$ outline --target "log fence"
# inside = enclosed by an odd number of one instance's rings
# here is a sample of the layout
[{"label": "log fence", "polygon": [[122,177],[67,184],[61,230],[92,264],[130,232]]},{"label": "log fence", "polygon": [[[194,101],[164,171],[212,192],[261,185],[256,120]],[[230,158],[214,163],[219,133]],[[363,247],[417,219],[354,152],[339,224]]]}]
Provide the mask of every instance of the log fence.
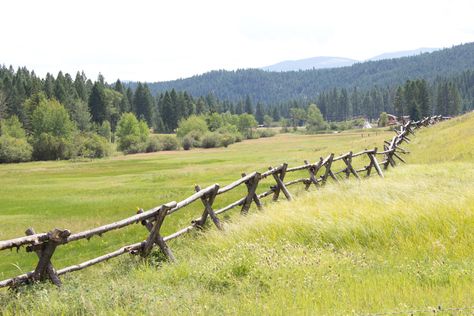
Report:
[{"label": "log fence", "polygon": [[[371,176],[373,170],[379,177],[384,178],[384,170],[396,166],[395,158],[405,163],[401,155],[410,153],[399,145],[404,142],[409,143],[411,139],[407,136],[415,135],[414,130],[431,125],[450,118],[439,116],[431,116],[418,121],[409,121],[394,130],[396,134],[391,140],[383,142],[384,151],[378,151],[378,148],[368,149],[355,153],[351,151],[337,156],[332,153],[314,163],[307,161],[302,165],[290,168],[284,163],[276,167],[271,166],[264,173],[254,172],[247,174],[242,174],[239,179],[223,187],[216,184],[203,188],[195,186],[195,193],[180,202],[173,201],[153,208],[147,211],[139,210],[135,215],[113,223],[76,233],[72,233],[68,230],[56,228],[46,233],[37,233],[31,228],[26,229],[25,236],[0,242],[0,250],[18,248],[25,246],[27,252],[34,252],[38,258],[38,262],[34,270],[15,277],[0,281],[0,287],[7,287],[14,288],[20,285],[49,280],[57,286],[61,286],[61,275],[81,270],[96,264],[127,253],[144,257],[149,256],[153,248],[157,246],[165,257],[172,262],[177,261],[167,242],[195,229],[202,229],[209,217],[218,230],[224,229],[218,215],[240,206],[242,215],[247,215],[253,202],[259,210],[263,207],[261,199],[272,195],[272,200],[277,201],[282,194],[289,202],[294,198],[287,188],[299,183],[304,183],[306,191],[312,186],[319,189],[331,179],[335,182],[352,177],[359,179]],[[57,270],[52,263],[52,258],[57,247],[83,239],[88,240],[94,236],[101,236],[105,233],[139,223],[145,227],[147,234],[146,240],[124,246],[115,251],[84,262]],[[167,216],[199,200],[203,207],[203,211],[201,216],[191,221],[190,225],[167,236],[162,236],[161,229]],[[245,196],[219,209],[214,209],[214,202],[219,196],[236,188],[244,184],[247,192]],[[276,182],[267,191],[258,194],[257,189],[261,180],[270,177]],[[290,173],[305,170],[309,176],[285,182],[285,176]],[[369,164],[359,169],[355,169],[353,165],[353,158],[366,157]],[[337,161],[342,161],[343,169],[335,171],[332,169]],[[381,161],[377,160],[377,156],[381,157]]]}]

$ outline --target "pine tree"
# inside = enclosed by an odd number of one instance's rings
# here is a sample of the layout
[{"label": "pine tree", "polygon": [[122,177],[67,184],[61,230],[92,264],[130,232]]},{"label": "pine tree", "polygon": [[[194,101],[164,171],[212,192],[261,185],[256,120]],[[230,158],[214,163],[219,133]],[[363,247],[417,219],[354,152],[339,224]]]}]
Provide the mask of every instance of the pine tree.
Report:
[{"label": "pine tree", "polygon": [[134,96],[133,101],[133,109],[137,117],[141,120],[145,120],[149,126],[152,122],[152,109],[154,106],[154,101],[148,88],[147,84],[138,83]]},{"label": "pine tree", "polygon": [[260,125],[264,123],[264,119],[265,113],[262,105],[259,101],[256,106],[256,111],[255,115],[256,119]]},{"label": "pine tree", "polygon": [[89,109],[92,117],[92,121],[100,124],[106,119],[107,113],[107,106],[105,100],[105,91],[104,93],[105,87],[100,81],[96,81],[93,86],[88,102]]},{"label": "pine tree", "polygon": [[404,92],[403,87],[399,86],[397,89],[397,90],[394,101],[394,110],[396,115],[400,117],[404,115]]},{"label": "pine tree", "polygon": [[74,85],[78,98],[82,100],[83,101],[87,101],[88,98],[87,93],[85,82],[85,75],[78,72],[77,71],[76,76],[74,81]]},{"label": "pine tree", "polygon": [[274,107],[272,111],[272,117],[273,121],[278,122],[280,119],[280,115],[277,107]]},{"label": "pine tree", "polygon": [[447,114],[453,116],[459,114],[461,109],[461,100],[460,96],[459,91],[455,84],[451,82],[449,82],[448,87],[448,99]]},{"label": "pine tree", "polygon": [[431,108],[428,89],[427,84],[425,80],[421,80],[419,81],[418,82],[418,93],[419,113],[420,117],[427,117],[431,115]]},{"label": "pine tree", "polygon": [[253,115],[254,113],[254,111],[252,103],[250,98],[249,95],[247,95],[245,101],[245,113]]}]

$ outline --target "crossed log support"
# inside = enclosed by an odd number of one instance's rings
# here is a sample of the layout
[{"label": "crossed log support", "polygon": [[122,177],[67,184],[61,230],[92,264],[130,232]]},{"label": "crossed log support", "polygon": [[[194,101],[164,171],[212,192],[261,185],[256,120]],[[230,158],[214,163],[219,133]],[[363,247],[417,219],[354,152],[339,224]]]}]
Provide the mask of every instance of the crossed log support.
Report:
[{"label": "crossed log support", "polygon": [[[293,199],[291,194],[286,187],[284,183],[284,179],[286,174],[286,172],[288,165],[287,163],[283,163],[281,167],[278,172],[272,174],[273,177],[276,182],[276,186],[272,188],[274,188],[273,201],[277,201],[279,197],[280,192],[284,192],[283,193],[289,202]],[[270,165],[269,170],[273,169]]]},{"label": "crossed log support", "polygon": [[[38,245],[32,245],[27,247],[28,252],[34,251],[37,255],[39,259],[38,263],[34,271],[30,277],[30,281],[35,282],[39,281],[43,281],[49,278],[53,284],[59,287],[63,284],[62,283],[58,276],[54,267],[51,262],[51,259],[57,246],[62,243],[65,243],[67,239],[71,234],[69,230],[54,229],[48,233],[48,241],[42,244]],[[25,233],[26,235],[30,236],[35,234],[34,228],[28,228]]]},{"label": "crossed log support", "polygon": [[140,251],[140,256],[144,257],[148,256],[152,249],[154,244],[158,245],[163,254],[164,254],[170,262],[175,262],[176,260],[171,250],[166,243],[160,233],[161,227],[168,212],[172,207],[167,205],[162,205],[154,219],[154,224],[149,220],[143,220],[142,223],[148,230],[150,233],[147,239],[142,247]]},{"label": "crossed log support", "polygon": [[[248,214],[252,201],[254,201],[257,206],[257,207],[260,211],[263,207],[260,200],[257,195],[256,192],[257,187],[259,182],[261,178],[261,174],[257,172],[254,177],[245,182],[248,192],[241,209],[241,214]],[[244,173],[242,173],[242,177],[244,177],[247,175]]]}]

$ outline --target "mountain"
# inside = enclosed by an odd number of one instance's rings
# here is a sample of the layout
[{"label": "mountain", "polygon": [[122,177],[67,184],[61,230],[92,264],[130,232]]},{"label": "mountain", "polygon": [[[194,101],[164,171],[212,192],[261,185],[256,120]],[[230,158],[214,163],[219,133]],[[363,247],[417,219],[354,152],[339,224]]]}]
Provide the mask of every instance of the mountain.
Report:
[{"label": "mountain", "polygon": [[[255,102],[271,103],[273,104],[295,99],[306,100],[315,98],[320,92],[335,88],[348,88],[357,87],[361,89],[368,89],[377,86],[383,87],[403,84],[406,80],[419,79],[433,80],[438,77],[445,77],[457,75],[466,70],[474,69],[474,43],[468,43],[432,52],[432,53],[400,58],[361,62],[348,67],[281,72],[271,72],[258,69],[247,69],[232,71],[218,70],[184,79],[164,82],[150,83],[148,85],[153,94],[173,89],[187,92],[196,97],[212,94],[222,100],[237,101],[243,100],[247,95]],[[137,83],[131,83],[133,89]]]},{"label": "mountain", "polygon": [[400,58],[403,57],[414,56],[419,55],[425,53],[432,53],[432,52],[440,50],[439,48],[418,48],[420,49],[401,51],[395,52],[391,52],[378,55],[369,59],[371,61],[376,61],[386,59]]},{"label": "mountain", "polygon": [[[297,60],[290,60],[281,62],[268,66],[263,67],[260,69],[267,71],[279,72],[288,71],[293,71],[317,69],[335,68],[351,66],[356,63],[363,61],[342,57],[334,57],[320,56]],[[425,53],[430,53],[439,50],[439,48],[418,48],[420,49],[402,51],[383,53],[385,54],[378,55],[367,60],[368,61],[374,61],[406,57],[418,55]]]},{"label": "mountain", "polygon": [[357,60],[347,58],[339,57],[328,57],[322,56],[320,57],[315,57],[297,60],[284,61],[279,63],[261,68],[262,70],[279,72],[284,71],[291,71],[306,70],[315,69],[334,68],[350,66],[357,62]]}]

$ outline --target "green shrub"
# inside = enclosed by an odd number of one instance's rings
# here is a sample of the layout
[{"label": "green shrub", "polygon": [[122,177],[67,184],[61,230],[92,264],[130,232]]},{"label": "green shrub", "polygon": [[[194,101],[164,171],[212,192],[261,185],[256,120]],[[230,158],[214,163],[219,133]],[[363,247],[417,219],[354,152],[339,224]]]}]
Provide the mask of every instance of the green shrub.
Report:
[{"label": "green shrub", "polygon": [[246,139],[256,139],[260,138],[260,133],[256,130],[252,130],[254,129],[250,130],[246,133]]},{"label": "green shrub", "polygon": [[201,143],[203,138],[205,134],[200,131],[196,130],[192,131],[186,135],[191,141],[192,143],[192,147],[201,147]]},{"label": "green shrub", "polygon": [[202,142],[202,147],[205,148],[212,148],[219,147],[221,143],[221,138],[220,134],[216,133],[208,133],[203,137]]},{"label": "green shrub", "polygon": [[182,140],[182,146],[184,150],[188,150],[192,148],[193,146],[193,139],[188,135],[186,135]]},{"label": "green shrub", "polygon": [[32,157],[32,146],[27,142],[26,138],[17,138],[11,137],[7,135],[2,135],[0,138],[0,163],[4,163],[21,162],[30,161]]},{"label": "green shrub", "polygon": [[176,136],[174,135],[160,135],[159,138],[162,144],[162,147],[164,151],[178,150],[179,148],[179,143]]},{"label": "green shrub", "polygon": [[146,150],[147,153],[153,152],[157,152],[163,150],[163,145],[158,135],[151,135],[148,140]]},{"label": "green shrub", "polygon": [[48,133],[41,133],[40,135],[36,135],[34,140],[33,151],[33,157],[37,160],[50,160],[67,159],[71,158],[73,151],[74,153],[73,147],[72,140],[61,137],[55,136]]},{"label": "green shrub", "polygon": [[259,130],[260,137],[264,138],[267,137],[272,137],[276,135],[276,132],[274,130],[270,129],[262,129],[264,130]]},{"label": "green shrub", "polygon": [[206,133],[207,131],[208,133],[208,126],[205,119],[204,118],[200,116],[193,115],[185,119],[181,120],[178,125],[177,134],[178,138],[182,138],[191,132],[196,131],[200,133],[201,135]]},{"label": "green shrub", "polygon": [[112,141],[112,137],[111,126],[109,122],[110,121],[104,120],[100,126],[98,126],[97,134],[103,137],[109,142],[110,142]]},{"label": "green shrub", "polygon": [[38,160],[45,160],[68,159],[72,156],[73,148],[73,139],[75,128],[73,123],[70,119],[67,111],[57,100],[50,100],[41,104],[33,111],[31,123],[33,134],[33,157]]},{"label": "green shrub", "polygon": [[88,133],[86,134],[79,134],[75,136],[74,142],[74,146],[72,156],[78,157],[89,158],[101,158],[105,157],[110,156],[112,150],[110,142],[104,137],[94,133]]},{"label": "green shrub", "polygon": [[138,121],[133,113],[123,113],[117,125],[117,129],[116,133],[118,146],[118,149],[122,151],[126,154],[130,154],[134,153],[145,152],[147,148],[149,135],[149,130],[147,125],[145,121]]},{"label": "green shrub", "polygon": [[233,144],[235,141],[235,136],[233,134],[227,133],[223,133],[225,134],[220,134],[220,141],[222,146],[227,147],[229,146],[227,145]]},{"label": "green shrub", "polygon": [[242,134],[238,133],[237,133],[232,136],[234,136],[234,140],[237,144],[237,142],[242,142],[243,138]]}]

